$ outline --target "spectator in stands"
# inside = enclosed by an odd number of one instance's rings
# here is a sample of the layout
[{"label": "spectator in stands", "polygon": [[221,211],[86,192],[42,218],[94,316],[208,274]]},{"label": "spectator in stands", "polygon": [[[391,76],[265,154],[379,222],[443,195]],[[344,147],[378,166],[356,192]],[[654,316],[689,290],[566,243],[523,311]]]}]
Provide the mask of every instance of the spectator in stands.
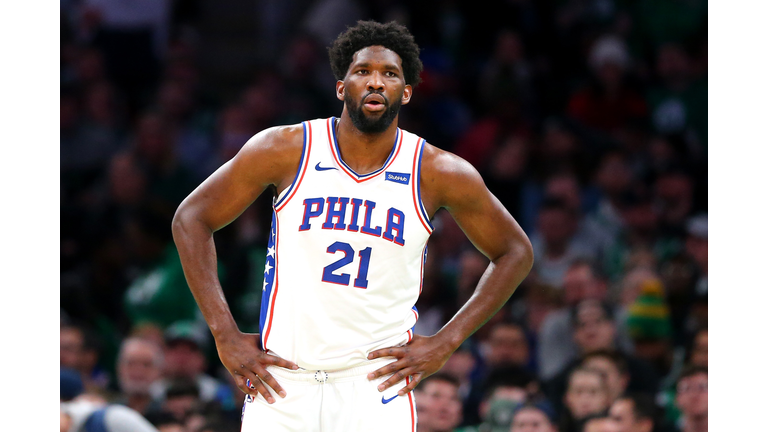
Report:
[{"label": "spectator in stands", "polygon": [[65,368],[69,368],[78,372],[86,391],[93,391],[97,392],[106,389],[109,382],[109,375],[98,365],[99,357],[100,342],[93,331],[84,326],[68,324],[60,327],[60,365]]},{"label": "spectator in stands", "polygon": [[178,155],[180,164],[195,175],[200,181],[212,172],[207,172],[212,168],[207,162],[214,157],[214,149],[211,136],[214,125],[213,114],[197,106],[197,99],[193,89],[178,80],[167,80],[160,85],[156,102],[157,110],[162,116],[169,129],[174,144],[174,153]]},{"label": "spectator in stands", "polygon": [[686,226],[687,236],[685,242],[685,248],[686,252],[693,260],[696,265],[699,276],[696,284],[695,291],[697,295],[704,295],[708,294],[708,218],[707,214],[703,214],[692,217],[688,220]]},{"label": "spectator in stands", "polygon": [[569,376],[567,389],[564,397],[565,413],[561,416],[562,422],[561,432],[577,432],[580,425],[589,415],[604,414],[610,405],[609,400],[609,391],[605,377],[600,371],[580,367],[573,370]]},{"label": "spectator in stands", "polygon": [[[650,365],[643,361],[634,357],[616,346],[615,339],[617,326],[610,308],[606,303],[595,300],[585,300],[572,309],[573,338],[582,357],[598,351],[608,351],[622,357],[626,361],[629,378],[628,390],[654,393],[658,391],[659,378]],[[555,404],[562,399],[562,395],[566,390],[567,378],[573,370],[581,365],[581,359],[577,359],[571,363],[557,376],[546,383],[547,394]]]},{"label": "spectator in stands", "polygon": [[65,432],[121,432],[125,431],[138,432],[158,432],[143,416],[128,407],[114,404],[109,404],[102,398],[94,394],[83,393],[84,387],[78,372],[66,369],[61,369],[60,378],[60,431]]},{"label": "spectator in stands", "polygon": [[654,184],[654,193],[655,205],[659,213],[660,227],[664,235],[681,235],[685,232],[686,224],[694,207],[694,185],[692,177],[682,168],[674,167],[659,174]]},{"label": "spectator in stands", "polygon": [[677,393],[676,402],[678,407],[682,413],[682,420],[678,427],[681,432],[706,432],[708,429],[708,373],[706,368],[699,366],[690,366],[680,374],[677,384]]},{"label": "spectator in stands", "polygon": [[542,407],[553,411],[552,407],[542,397],[539,384],[534,375],[525,369],[514,366],[507,366],[491,370],[486,378],[482,387],[482,395],[478,406],[472,406],[480,416],[481,424],[478,430],[508,430],[510,426],[515,409],[527,402],[538,404]]},{"label": "spectator in stands", "polygon": [[652,396],[646,394],[630,393],[619,398],[614,402],[610,409],[610,417],[617,426],[617,432],[652,432],[656,424],[656,408]]},{"label": "spectator in stands", "polygon": [[565,274],[571,264],[578,259],[596,259],[596,251],[590,245],[580,241],[576,236],[579,224],[579,215],[568,203],[559,198],[545,197],[540,206],[536,232],[530,237],[536,259],[532,271],[538,281],[557,287],[562,287]]},{"label": "spectator in stands", "polygon": [[142,414],[160,409],[159,401],[153,400],[150,390],[152,384],[161,378],[164,364],[162,348],[151,341],[136,337],[132,337],[124,340],[120,349],[117,365],[118,382],[122,397],[119,403],[123,404]]},{"label": "spectator in stands", "polygon": [[653,127],[659,133],[667,135],[678,135],[684,137],[689,150],[688,155],[689,159],[699,159],[706,154],[707,144],[707,112],[706,108],[707,92],[706,81],[694,80],[690,56],[679,43],[665,43],[656,51],[655,70],[661,84],[648,90],[647,99],[650,107]]},{"label": "spectator in stands", "polygon": [[493,326],[485,346],[486,347],[484,358],[488,367],[493,368],[504,366],[516,366],[526,368],[531,366],[531,359],[530,344],[525,330],[520,323],[508,321],[503,321]]},{"label": "spectator in stands", "polygon": [[617,149],[603,154],[594,175],[594,182],[600,194],[596,209],[587,215],[585,222],[586,228],[591,232],[595,232],[604,238],[604,244],[613,244],[623,228],[624,224],[621,213],[622,200],[626,193],[631,189],[633,181],[633,175],[625,154]]},{"label": "spectator in stands", "polygon": [[580,430],[582,432],[617,432],[617,426],[613,420],[609,417],[604,415],[598,415],[596,416],[591,416],[585,419],[582,426]]},{"label": "spectator in stands", "polygon": [[171,413],[166,411],[160,411],[158,412],[148,413],[145,417],[151,424],[157,428],[158,432],[186,432],[184,428],[184,423]]},{"label": "spectator in stands", "polygon": [[636,357],[645,361],[654,367],[656,374],[661,377],[668,375],[672,366],[672,326],[669,307],[666,302],[662,285],[658,278],[644,282],[639,295],[627,310],[626,325],[634,344]]},{"label": "spectator in stands", "polygon": [[165,400],[168,396],[168,392],[171,385],[175,380],[189,382],[196,386],[199,393],[199,399],[204,402],[216,400],[223,405],[229,405],[233,404],[231,389],[225,384],[205,373],[207,366],[207,361],[204,353],[208,345],[207,328],[195,322],[181,321],[173,324],[165,331],[165,365],[164,378],[154,383],[151,388],[153,397],[160,400]]},{"label": "spectator in stands", "polygon": [[631,60],[626,44],[619,37],[612,35],[606,35],[596,40],[593,45],[589,54],[590,78],[589,85],[574,94],[569,101],[567,110],[570,115],[588,127],[607,133],[615,132],[619,129],[631,123],[638,124],[644,120],[647,114],[647,109],[644,97],[627,85],[627,72],[630,66]]},{"label": "spectator in stands", "polygon": [[626,362],[624,358],[615,352],[604,350],[598,350],[584,356],[581,365],[584,367],[600,371],[606,377],[606,384],[608,388],[609,400],[612,403],[618,399],[627,389],[629,381],[629,375]]},{"label": "spectator in stands", "polygon": [[182,378],[177,378],[170,381],[162,406],[162,410],[170,414],[178,421],[184,423],[191,414],[201,408],[202,403],[198,386],[194,381],[186,380]]},{"label": "spectator in stands", "polygon": [[[572,335],[572,308],[582,301],[587,299],[604,300],[607,296],[607,283],[589,260],[577,260],[571,264],[564,277],[563,290],[564,307],[549,314],[545,319],[538,336],[538,347],[537,358],[540,377],[544,380],[552,379],[559,373],[571,362],[578,358],[579,349]],[[617,346],[624,350],[631,348],[631,343],[627,335],[622,330],[618,336]]]},{"label": "spectator in stands", "polygon": [[530,404],[525,404],[517,409],[514,414],[509,432],[557,432],[556,423],[550,410],[545,409],[538,405]]},{"label": "spectator in stands", "polygon": [[689,357],[689,363],[694,366],[708,368],[708,328],[703,328],[696,333],[693,339],[692,347],[687,354]]},{"label": "spectator in stands", "polygon": [[462,422],[462,408],[459,396],[459,381],[452,376],[438,372],[422,380],[416,390],[416,394],[418,414],[418,432],[451,432]]}]

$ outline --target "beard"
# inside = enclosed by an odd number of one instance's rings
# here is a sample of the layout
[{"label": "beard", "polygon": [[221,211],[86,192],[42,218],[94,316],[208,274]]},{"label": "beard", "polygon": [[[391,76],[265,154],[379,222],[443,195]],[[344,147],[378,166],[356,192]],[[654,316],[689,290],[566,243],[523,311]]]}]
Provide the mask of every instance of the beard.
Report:
[{"label": "beard", "polygon": [[[390,104],[388,99],[381,93],[375,92],[368,92],[361,98],[360,103],[356,103],[348,93],[344,96],[344,102],[348,109],[349,115],[354,126],[363,133],[368,134],[375,134],[384,132],[391,124],[399,112],[401,105],[401,100],[399,99]],[[371,116],[367,116],[362,107],[363,105],[362,101],[368,96],[374,93],[379,93],[385,100],[386,109],[377,117]]]}]

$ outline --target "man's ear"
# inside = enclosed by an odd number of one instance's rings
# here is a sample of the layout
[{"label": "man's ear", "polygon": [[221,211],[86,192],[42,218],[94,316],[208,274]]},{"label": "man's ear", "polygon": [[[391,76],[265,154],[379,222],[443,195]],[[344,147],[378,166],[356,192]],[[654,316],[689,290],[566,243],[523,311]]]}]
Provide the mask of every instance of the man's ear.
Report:
[{"label": "man's ear", "polygon": [[413,90],[411,85],[406,85],[401,100],[401,104],[404,105],[408,104],[412,95]]},{"label": "man's ear", "polygon": [[343,81],[339,80],[336,84],[336,97],[341,101],[345,100],[344,99],[344,92],[345,86]]}]

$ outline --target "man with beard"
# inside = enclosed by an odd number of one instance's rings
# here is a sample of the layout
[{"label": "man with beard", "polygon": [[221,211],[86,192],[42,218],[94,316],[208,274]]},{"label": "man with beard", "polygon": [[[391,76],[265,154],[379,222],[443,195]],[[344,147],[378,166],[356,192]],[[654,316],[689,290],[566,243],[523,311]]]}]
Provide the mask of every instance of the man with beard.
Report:
[{"label": "man with beard", "polygon": [[[242,430],[337,431],[416,431],[416,413],[412,391],[421,380],[439,370],[457,347],[501,308],[531,268],[533,259],[529,240],[513,218],[485,186],[478,172],[466,161],[430,145],[421,138],[397,127],[399,108],[410,101],[422,67],[419,50],[408,30],[397,23],[359,22],[338,37],[329,49],[338,100],[345,101],[340,118],[317,119],[296,125],[266,129],[249,140],[233,159],[223,165],[184,200],[174,216],[173,232],[188,283],[216,341],[219,357],[246,396]],[[427,240],[433,229],[430,221],[441,207],[448,211],[472,242],[491,261],[471,298],[442,329],[432,336],[414,335],[412,329],[419,315],[414,306],[420,293]],[[273,218],[265,266],[259,334],[242,333],[233,319],[216,275],[216,254],[212,233],[232,222],[268,187],[273,195]]]},{"label": "man with beard", "polygon": [[160,408],[160,403],[151,396],[151,386],[161,379],[164,362],[162,349],[153,342],[148,340],[135,337],[131,337],[122,342],[117,363],[117,375],[122,397],[119,403],[127,406],[142,414]]}]

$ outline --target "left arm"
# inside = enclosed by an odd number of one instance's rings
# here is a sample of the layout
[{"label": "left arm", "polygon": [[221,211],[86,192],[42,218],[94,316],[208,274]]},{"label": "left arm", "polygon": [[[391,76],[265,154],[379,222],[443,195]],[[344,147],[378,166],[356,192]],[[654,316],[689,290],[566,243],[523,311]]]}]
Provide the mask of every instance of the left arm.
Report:
[{"label": "left arm", "polygon": [[432,337],[415,336],[411,342],[404,346],[376,350],[369,354],[368,359],[383,357],[397,357],[397,361],[369,374],[369,380],[388,374],[394,374],[378,387],[380,392],[409,376],[414,379],[397,394],[403,395],[414,389],[420,380],[438,371],[461,344],[492,317],[507,301],[529,272],[533,263],[533,255],[531,245],[525,233],[500,202],[490,193],[479,174],[469,163],[454,155],[428,145],[423,152],[421,184],[423,201],[432,216],[438,208],[446,208],[476,248],[491,260],[471,297],[448,323]]}]

